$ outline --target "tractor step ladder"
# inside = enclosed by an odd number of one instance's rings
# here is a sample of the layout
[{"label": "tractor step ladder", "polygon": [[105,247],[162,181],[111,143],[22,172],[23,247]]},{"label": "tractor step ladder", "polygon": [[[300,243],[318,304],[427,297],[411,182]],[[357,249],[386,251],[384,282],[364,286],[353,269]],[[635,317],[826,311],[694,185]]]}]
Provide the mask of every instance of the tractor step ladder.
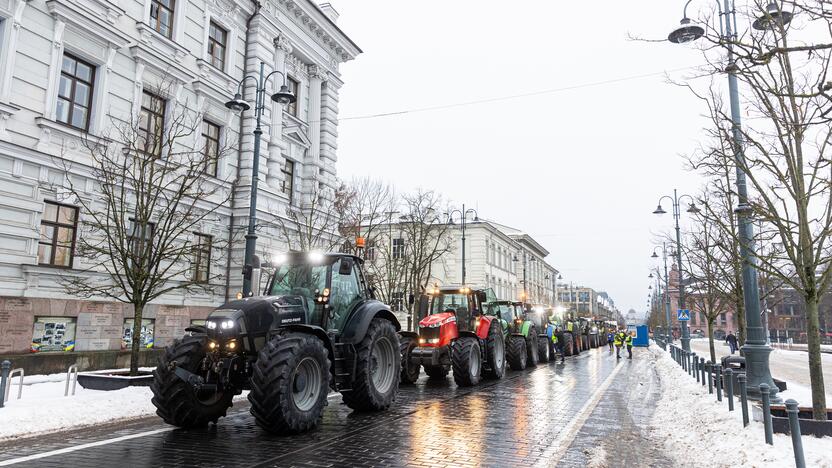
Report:
[{"label": "tractor step ladder", "polygon": [[335,351],[334,364],[336,388],[340,391],[348,391],[352,390],[353,382],[353,377],[355,373],[355,350],[353,344],[335,343]]}]

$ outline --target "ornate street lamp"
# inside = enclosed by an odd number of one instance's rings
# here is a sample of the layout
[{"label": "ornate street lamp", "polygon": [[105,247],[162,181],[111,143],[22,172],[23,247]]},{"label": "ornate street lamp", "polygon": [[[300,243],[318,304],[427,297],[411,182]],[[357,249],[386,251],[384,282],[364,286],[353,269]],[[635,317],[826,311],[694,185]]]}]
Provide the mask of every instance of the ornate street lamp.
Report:
[{"label": "ornate street lamp", "polygon": [[451,211],[447,213],[448,219],[448,223],[452,225],[454,224],[454,215],[458,214],[460,218],[462,235],[462,285],[466,285],[466,232],[467,218],[469,214],[473,214],[473,222],[479,222],[478,214],[476,210],[472,208],[466,209],[465,204],[463,204],[461,210],[457,209]]},{"label": "ornate street lamp", "polygon": [[254,80],[256,84],[255,107],[256,126],[253,132],[254,142],[248,227],[246,237],[243,284],[243,297],[249,297],[252,293],[252,281],[253,265],[256,246],[256,210],[259,173],[260,143],[262,132],[261,119],[265,105],[265,98],[268,80],[277,73],[283,77],[283,82],[278,91],[270,96],[271,100],[282,106],[293,102],[297,99],[287,86],[285,73],[275,70],[265,76],[265,62],[260,62],[259,77],[252,74],[244,76],[238,84],[237,91],[232,99],[226,102],[225,106],[239,115],[243,112],[248,110],[252,107],[242,97],[242,87],[245,82],[250,79]]}]

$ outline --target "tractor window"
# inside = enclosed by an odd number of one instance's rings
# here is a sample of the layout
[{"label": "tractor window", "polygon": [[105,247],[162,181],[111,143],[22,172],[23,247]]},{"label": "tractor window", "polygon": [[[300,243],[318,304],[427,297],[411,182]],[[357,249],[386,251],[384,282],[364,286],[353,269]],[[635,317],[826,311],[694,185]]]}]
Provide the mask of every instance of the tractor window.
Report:
[{"label": "tractor window", "polygon": [[275,277],[270,294],[275,296],[284,295],[292,295],[304,297],[306,303],[309,322],[315,324],[320,324],[320,317],[315,317],[319,313],[315,304],[316,292],[319,293],[325,289],[329,265],[311,265],[307,263],[299,263],[297,264],[285,264],[280,266],[275,273]]},{"label": "tractor window", "polygon": [[434,314],[446,312],[454,312],[458,314],[468,314],[469,307],[468,296],[463,294],[442,294],[434,297],[433,299],[430,313]]},{"label": "tractor window", "polygon": [[329,305],[330,305],[330,317],[327,326],[328,329],[342,330],[350,313],[355,306],[363,300],[363,296],[362,291],[359,285],[359,279],[355,268],[352,269],[350,275],[344,275],[338,274],[341,260],[338,260],[333,266],[333,272]]},{"label": "tractor window", "polygon": [[513,319],[512,306],[503,304],[504,305],[500,305],[500,318],[505,321],[510,323]]}]

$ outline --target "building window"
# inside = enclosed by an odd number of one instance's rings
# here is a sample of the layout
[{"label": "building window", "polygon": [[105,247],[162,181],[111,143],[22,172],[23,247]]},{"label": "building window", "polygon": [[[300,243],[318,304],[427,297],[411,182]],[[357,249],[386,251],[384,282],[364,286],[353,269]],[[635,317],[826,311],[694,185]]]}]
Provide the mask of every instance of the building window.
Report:
[{"label": "building window", "polygon": [[376,249],[374,240],[367,240],[366,242],[365,255],[365,259],[370,261],[374,261],[376,257]]},{"label": "building window", "polygon": [[78,211],[76,207],[46,201],[40,227],[40,235],[38,251],[38,264],[70,268],[72,264],[77,226]]},{"label": "building window", "polygon": [[[144,226],[140,225],[143,223],[137,223],[135,219],[131,218],[130,221],[130,233],[128,237],[128,243],[134,255],[134,260],[140,258],[145,258],[150,255],[149,249],[152,248],[152,242],[155,232],[155,223],[149,222],[144,223]],[[148,262],[142,262],[146,264]]]},{"label": "building window", "polygon": [[138,148],[152,155],[160,156],[161,154],[165,115],[166,105],[166,101],[162,98],[144,90],[142,97],[142,103],[139,116],[139,131],[137,137],[137,144]]},{"label": "building window", "polygon": [[64,54],[62,61],[61,71],[56,108],[56,119],[60,122],[85,131],[89,130],[90,115],[94,82],[95,67],[69,54]]},{"label": "building window", "polygon": [[404,257],[404,252],[405,248],[404,243],[404,238],[397,238],[392,240],[392,255],[393,259],[399,259]]},{"label": "building window", "polygon": [[219,70],[224,71],[226,47],[227,43],[227,31],[212,21],[209,26],[208,43],[208,54],[211,64]]},{"label": "building window", "polygon": [[205,160],[205,165],[204,172],[209,175],[213,176],[217,175],[218,158],[219,152],[220,127],[208,121],[203,120],[202,133],[204,144],[203,152]]},{"label": "building window", "polygon": [[294,178],[295,166],[295,162],[288,159],[286,159],[284,166],[282,169],[284,179],[283,180],[282,191],[288,196],[290,204],[293,200]]},{"label": "building window", "polygon": [[404,310],[404,292],[392,292],[392,304],[390,304],[394,312],[400,312]]},{"label": "building window", "polygon": [[150,17],[151,27],[164,36],[168,38],[172,38],[174,12],[175,8],[175,0],[151,0]]},{"label": "building window", "polygon": [[212,240],[212,236],[198,233],[197,232],[194,247],[194,276],[193,281],[197,283],[207,283],[209,279],[210,271]]},{"label": "building window", "polygon": [[298,103],[300,99],[299,93],[300,85],[299,81],[291,77],[287,77],[287,85],[291,93],[295,95],[296,99],[294,102],[290,103],[286,106],[286,111],[293,116],[296,117],[298,116]]}]

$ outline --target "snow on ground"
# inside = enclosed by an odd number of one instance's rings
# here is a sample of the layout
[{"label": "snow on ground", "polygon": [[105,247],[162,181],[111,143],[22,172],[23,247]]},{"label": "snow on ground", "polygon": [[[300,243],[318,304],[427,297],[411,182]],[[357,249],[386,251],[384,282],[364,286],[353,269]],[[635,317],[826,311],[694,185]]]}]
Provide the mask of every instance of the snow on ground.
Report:
[{"label": "snow on ground", "polygon": [[[74,396],[64,396],[66,373],[60,374],[25,376],[21,400],[17,400],[18,385],[15,377],[5,408],[0,408],[0,440],[51,432],[121,420],[132,419],[155,414],[155,407],[151,404],[152,393],[149,387],[131,387],[115,391],[99,391],[85,389],[78,385]],[[245,398],[245,393],[235,399]],[[141,370],[153,370],[149,368]]]},{"label": "snow on ground", "polygon": [[[763,424],[752,420],[748,427],[743,428],[741,410],[737,399],[734,412],[727,411],[727,401],[717,402],[715,395],[709,395],[707,390],[673,361],[669,354],[653,344],[649,349],[655,358],[655,363],[662,386],[662,395],[650,424],[651,438],[662,444],[666,455],[682,467],[716,466],[721,467],[783,467],[794,466],[794,459],[790,435],[774,434],[774,446],[765,445]],[[818,438],[806,435],[802,438],[806,463],[810,467],[832,467],[832,438]],[[784,398],[791,398],[790,393],[784,393]]]}]

